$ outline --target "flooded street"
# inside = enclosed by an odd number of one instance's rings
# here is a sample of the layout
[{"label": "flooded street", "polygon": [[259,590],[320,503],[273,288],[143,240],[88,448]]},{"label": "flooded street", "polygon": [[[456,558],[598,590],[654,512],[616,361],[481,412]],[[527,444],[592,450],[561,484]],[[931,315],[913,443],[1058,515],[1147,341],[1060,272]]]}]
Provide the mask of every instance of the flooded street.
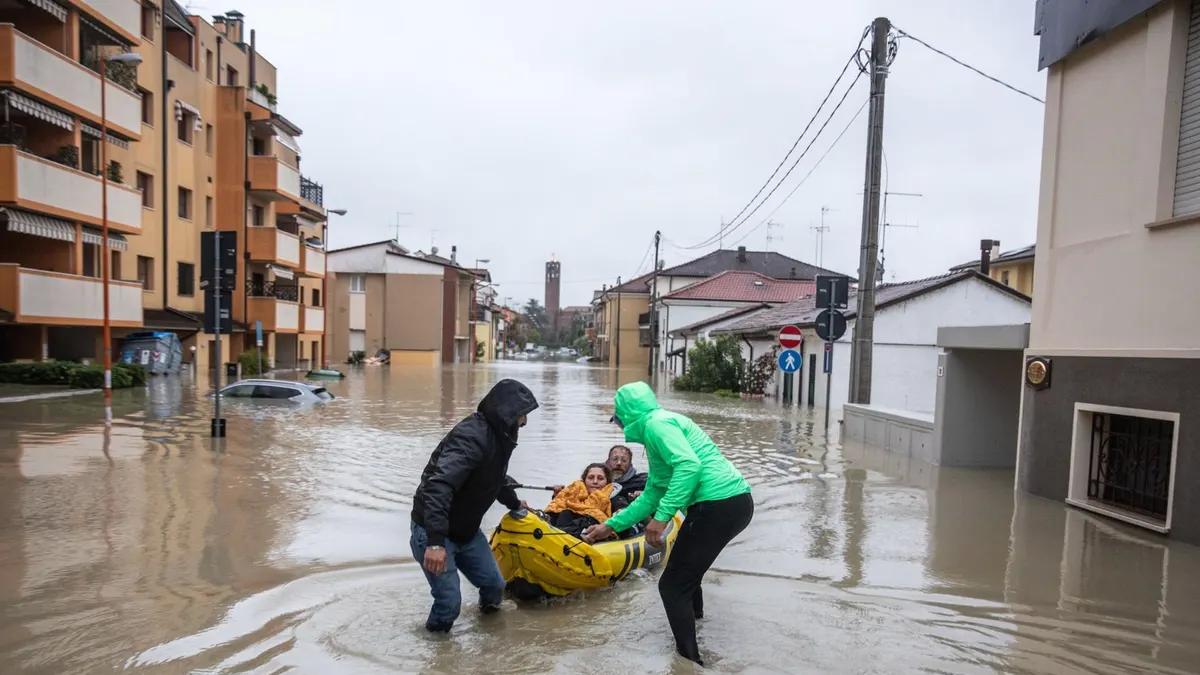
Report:
[{"label": "flooded street", "polygon": [[[409,509],[421,468],[441,436],[502,376],[524,381],[543,403],[524,430],[509,473],[526,484],[566,483],[622,437],[608,421],[615,382],[605,369],[534,362],[429,371],[401,368],[368,370],[327,385],[339,398],[325,406],[228,404],[228,439],[215,450],[207,436],[212,402],[181,381],[156,379],[147,392],[118,392],[112,431],[106,434],[98,395],[0,404],[0,673],[254,673],[701,673],[676,657],[652,576],[646,574],[586,597],[479,618],[469,591],[462,618],[448,638],[424,633],[429,589],[408,551]],[[754,486],[756,520],[721,556],[705,587],[707,617],[699,624],[708,673],[1200,673],[1200,549],[1166,541],[1054,503],[1013,494],[1011,471],[942,470],[878,451],[825,443],[818,415],[757,402],[663,395],[663,405],[694,417]],[[548,493],[522,494],[535,507],[546,504]],[[645,469],[644,450],[635,446],[635,465]],[[503,509],[496,506],[484,526],[494,525]]]}]

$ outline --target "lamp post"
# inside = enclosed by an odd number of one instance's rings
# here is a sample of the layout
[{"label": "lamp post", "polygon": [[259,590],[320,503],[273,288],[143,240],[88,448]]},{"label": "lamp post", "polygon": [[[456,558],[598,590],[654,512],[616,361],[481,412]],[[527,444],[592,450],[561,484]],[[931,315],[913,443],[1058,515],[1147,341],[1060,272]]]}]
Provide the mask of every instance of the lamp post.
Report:
[{"label": "lamp post", "polygon": [[[322,244],[326,255],[325,264],[325,273],[322,278],[321,287],[321,293],[323,305],[323,309],[327,311],[328,307],[327,284],[327,258],[329,250],[327,236],[328,218],[329,214],[344,216],[348,213],[346,209],[328,209],[326,212],[326,218],[322,225]],[[326,319],[323,331],[321,342],[321,357],[320,368],[323,369],[327,367],[327,360],[328,322]]]},{"label": "lamp post", "polygon": [[104,388],[106,415],[106,424],[111,426],[112,416],[111,406],[112,388],[112,355],[110,302],[111,256],[109,244],[109,229],[107,204],[108,176],[106,98],[108,62],[132,64],[134,67],[142,62],[142,57],[136,53],[128,52],[100,58],[99,63],[101,86],[101,123],[100,156],[102,191],[102,277],[104,365],[105,369]]},{"label": "lamp post", "polygon": [[475,360],[476,342],[475,328],[474,326],[477,303],[478,281],[478,272],[480,263],[486,264],[490,264],[490,259],[476,259],[472,271],[472,286],[470,308],[470,314],[468,323],[469,337],[469,363],[473,364]]}]

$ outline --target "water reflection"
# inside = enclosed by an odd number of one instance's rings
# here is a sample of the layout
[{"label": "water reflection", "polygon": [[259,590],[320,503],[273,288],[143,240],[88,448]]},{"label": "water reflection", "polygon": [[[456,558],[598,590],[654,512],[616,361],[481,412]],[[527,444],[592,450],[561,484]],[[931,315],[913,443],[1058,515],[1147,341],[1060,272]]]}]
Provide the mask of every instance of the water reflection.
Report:
[{"label": "water reflection", "polygon": [[[652,576],[640,575],[607,592],[482,619],[469,609],[450,638],[430,638],[421,629],[429,592],[406,549],[411,494],[431,447],[501,377],[522,379],[543,403],[523,432],[510,472],[527,483],[564,481],[621,438],[608,422],[613,387],[645,375],[577,365],[514,362],[470,369],[368,368],[327,386],[339,397],[330,404],[305,408],[229,404],[229,437],[216,444],[206,437],[211,407],[204,380],[156,379],[145,392],[120,392],[115,402],[116,423],[106,433],[99,401],[81,397],[0,405],[0,673],[192,673],[603,672],[634,667],[648,673],[693,672],[675,660]],[[1011,472],[937,469],[902,456],[826,441],[821,423],[808,412],[761,402],[663,394],[664,402],[700,422],[755,485],[756,522],[722,555],[705,591],[709,615],[701,624],[701,644],[712,672],[1184,673],[1200,671],[1200,553],[1060,505],[1013,494]],[[537,505],[546,494],[523,495]]]}]

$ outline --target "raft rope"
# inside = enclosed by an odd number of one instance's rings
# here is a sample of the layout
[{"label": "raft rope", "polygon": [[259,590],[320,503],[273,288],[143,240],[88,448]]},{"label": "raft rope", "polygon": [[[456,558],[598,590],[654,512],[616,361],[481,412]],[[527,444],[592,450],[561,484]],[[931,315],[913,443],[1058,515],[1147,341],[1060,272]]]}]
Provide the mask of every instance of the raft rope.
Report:
[{"label": "raft rope", "polygon": [[[561,536],[576,537],[569,533],[560,531],[556,532],[545,532],[539,528],[535,529],[532,533],[508,530],[498,525],[493,534],[493,538],[496,532],[503,532],[509,534],[520,536],[531,536],[535,539],[540,539],[551,536]],[[563,545],[563,558],[575,555],[582,559],[594,577],[598,576],[593,566],[591,555],[581,554],[573,550],[575,547],[585,543],[581,538],[575,544],[567,545]]]}]

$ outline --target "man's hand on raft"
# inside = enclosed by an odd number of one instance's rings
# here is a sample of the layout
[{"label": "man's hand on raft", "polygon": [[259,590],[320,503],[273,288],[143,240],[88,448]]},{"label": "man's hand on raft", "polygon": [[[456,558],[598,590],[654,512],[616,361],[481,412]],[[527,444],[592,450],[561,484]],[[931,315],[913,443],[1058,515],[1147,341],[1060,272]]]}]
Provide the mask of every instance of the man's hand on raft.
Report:
[{"label": "man's hand on raft", "polygon": [[667,526],[668,522],[655,519],[651,519],[645,530],[645,539],[648,544],[660,549],[663,545],[663,534]]},{"label": "man's hand on raft", "polygon": [[615,533],[611,527],[605,524],[599,524],[585,528],[582,534],[582,538],[585,542],[590,544],[613,537]]}]

